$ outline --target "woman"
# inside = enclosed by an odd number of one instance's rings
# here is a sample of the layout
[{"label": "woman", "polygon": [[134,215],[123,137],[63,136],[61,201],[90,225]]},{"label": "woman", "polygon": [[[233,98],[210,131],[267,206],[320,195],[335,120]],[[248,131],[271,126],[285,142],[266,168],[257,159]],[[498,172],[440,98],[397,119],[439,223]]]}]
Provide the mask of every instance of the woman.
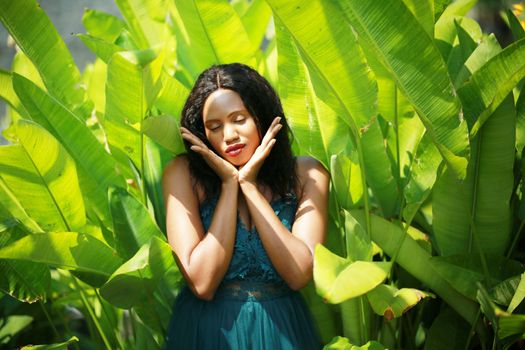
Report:
[{"label": "woman", "polygon": [[292,156],[288,126],[278,97],[268,82],[254,70],[242,64],[212,66],[199,76],[182,110],[181,129],[188,155],[178,156],[164,168],[163,187],[167,211],[167,234],[178,265],[187,283],[176,299],[166,341],[166,349],[319,349],[321,344],[308,310],[299,292],[312,278],[314,246],[323,242],[326,234],[329,175],[320,163],[309,157],[296,158]]}]

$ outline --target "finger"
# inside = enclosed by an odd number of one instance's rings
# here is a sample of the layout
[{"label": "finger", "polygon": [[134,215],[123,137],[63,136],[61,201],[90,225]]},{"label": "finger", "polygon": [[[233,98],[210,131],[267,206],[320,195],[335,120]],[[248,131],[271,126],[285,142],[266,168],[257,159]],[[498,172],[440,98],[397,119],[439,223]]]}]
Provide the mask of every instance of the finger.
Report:
[{"label": "finger", "polygon": [[193,144],[202,147],[207,147],[202,141],[201,139],[189,132],[183,132],[181,135],[184,139]]},{"label": "finger", "polygon": [[266,146],[271,139],[275,138],[275,137],[279,131],[280,130],[281,130],[283,126],[280,122],[281,118],[280,117],[276,117],[268,129],[262,141],[261,142],[262,145]]}]

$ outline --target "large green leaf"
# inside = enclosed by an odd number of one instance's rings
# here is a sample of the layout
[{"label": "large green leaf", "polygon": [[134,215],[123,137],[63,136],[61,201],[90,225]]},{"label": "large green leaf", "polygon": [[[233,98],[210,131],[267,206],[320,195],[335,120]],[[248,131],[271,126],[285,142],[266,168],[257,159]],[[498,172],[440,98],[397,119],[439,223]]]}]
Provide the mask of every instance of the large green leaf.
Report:
[{"label": "large green leaf", "polygon": [[108,72],[106,90],[106,118],[115,121],[132,125],[141,121],[152,104],[161,87],[161,82],[160,77],[164,60],[164,50],[159,52],[156,50],[148,49],[140,51],[128,51],[118,52],[113,55],[108,65]]},{"label": "large green leaf", "polygon": [[399,195],[396,180],[392,172],[392,166],[386,150],[384,137],[381,131],[378,120],[373,120],[362,134],[363,156],[363,162],[365,167],[367,183],[370,187],[383,216],[387,218],[394,216],[399,205]]},{"label": "large green leaf", "polygon": [[1,322],[0,320],[0,344],[5,344],[18,333],[28,326],[32,322],[34,318],[28,315],[14,315],[8,316],[8,314],[6,318],[5,316]]},{"label": "large green leaf", "polygon": [[105,12],[93,9],[85,9],[84,14],[82,18],[82,22],[88,34],[92,36],[103,40],[110,43],[114,43],[117,38],[125,27],[126,25],[121,19]]},{"label": "large green leaf", "polygon": [[316,79],[317,75],[314,71],[311,76],[300,58],[299,53],[290,33],[282,24],[279,19],[276,19],[276,27],[278,58],[279,86],[280,95],[283,100],[283,105],[289,122],[302,153],[308,154],[316,158],[328,167],[331,154],[339,153],[346,144],[348,137],[349,129],[342,120],[338,117],[338,113],[332,108],[332,104],[324,102],[316,92],[326,90],[326,83],[320,79]]},{"label": "large green leaf", "polygon": [[9,189],[4,181],[0,175],[0,207],[4,209],[9,213],[8,215],[14,218],[23,225],[28,231],[33,232],[44,232],[38,225],[27,213],[23,207],[20,202],[16,197]]},{"label": "large green leaf", "polygon": [[12,73],[5,71],[0,69],[0,97],[11,106],[11,107],[15,109],[17,113],[25,117],[28,116],[27,112],[22,104],[21,104],[19,99],[13,88],[12,79]]},{"label": "large green leaf", "polygon": [[410,165],[408,180],[403,192],[405,199],[405,206],[403,209],[403,217],[410,223],[417,212],[431,193],[438,174],[440,165],[442,160],[437,149],[430,139],[425,133],[418,143],[415,153],[412,153],[412,161]]},{"label": "large green leaf", "polygon": [[448,307],[442,309],[434,320],[427,334],[424,350],[464,350],[466,346],[467,340],[471,326],[450,308]]},{"label": "large green leaf", "polygon": [[322,245],[317,245],[315,249],[314,278],[318,294],[326,301],[332,303],[339,303],[351,298],[361,296],[374,288],[386,279],[391,263],[359,261],[353,262],[342,258],[332,253]]},{"label": "large green leaf", "polygon": [[501,51],[501,48],[497,40],[493,34],[482,38],[480,43],[464,63],[457,75],[455,79],[454,85],[457,87],[461,86],[471,75],[481,67],[495,55]]},{"label": "large green leaf", "polygon": [[239,16],[227,0],[191,0],[189,1],[176,1],[172,12],[175,23],[174,29],[177,39],[177,56],[181,63],[189,72],[193,80],[204,70],[213,64],[219,64],[237,62],[255,66],[255,60],[253,54],[253,46]]},{"label": "large green leaf", "polygon": [[[51,278],[49,268],[44,264],[28,261],[6,260],[0,260],[0,290],[21,301],[30,303],[45,299],[50,286]],[[3,232],[0,232],[0,248],[7,246],[25,235],[18,227],[14,226]]]},{"label": "large green leaf", "polygon": [[14,74],[14,86],[32,119],[41,124],[58,139],[75,161],[79,174],[80,183],[84,196],[89,202],[95,211],[107,224],[110,220],[109,210],[107,202],[107,189],[109,185],[124,186],[123,178],[117,172],[115,167],[116,162],[98,141],[91,131],[66,107],[54,98],[38,88],[35,84],[21,76]]},{"label": "large green leaf", "polygon": [[434,33],[434,0],[402,0],[405,4],[410,10],[429,36],[433,37]]},{"label": "large green leaf", "polygon": [[373,254],[373,247],[369,235],[367,235],[364,229],[347,210],[344,210],[344,222],[347,260],[356,261],[371,261]]},{"label": "large green leaf", "polygon": [[147,210],[145,206],[125,190],[121,188],[110,188],[109,193],[109,200],[113,221],[115,238],[118,254],[126,259],[130,259],[143,245],[148,243],[152,237],[164,238],[164,236]]},{"label": "large green leaf", "polygon": [[52,233],[37,233],[28,235],[0,249],[0,259],[9,259],[22,260],[43,263],[70,270],[74,270],[88,272],[109,277],[121,264],[121,259],[116,255],[115,251],[105,244],[90,235],[73,232],[54,232]]},{"label": "large green leaf", "polygon": [[525,273],[524,273],[522,274],[521,274],[519,283],[511,300],[508,306],[508,310],[507,311],[511,313],[518,307],[525,298]]},{"label": "large green leaf", "polygon": [[119,46],[96,37],[86,34],[77,34],[77,37],[81,39],[84,44],[98,57],[106,63],[108,63],[114,53],[125,50]]},{"label": "large green leaf", "polygon": [[486,121],[491,116],[512,90],[525,76],[525,38],[510,45],[493,57],[484,65],[474,73],[467,83],[458,90],[458,94],[460,97],[463,105],[465,117],[471,127],[471,135],[475,136]]},{"label": "large green leaf", "polygon": [[264,0],[254,0],[249,4],[247,9],[241,13],[238,12],[250,41],[252,44],[252,48],[250,51],[254,53],[261,47],[271,16],[271,10]]},{"label": "large green leaf", "polygon": [[159,108],[164,114],[172,115],[179,121],[184,104],[189,94],[188,88],[175,78],[163,71],[161,74],[162,83],[162,87],[155,101],[155,106]]},{"label": "large green leaf", "polygon": [[156,237],[152,237],[149,243],[143,245],[135,255],[117,269],[106,283],[100,289],[101,295],[112,304],[118,307],[128,309],[135,305],[146,304],[151,301],[156,286],[159,280],[174,262],[171,248],[167,243]]},{"label": "large green leaf", "polygon": [[336,155],[332,155],[330,165],[330,171],[333,188],[333,192],[337,197],[338,202],[340,206],[347,210],[358,207],[362,202],[364,193],[364,188],[359,163],[357,157],[357,152],[352,152],[350,156],[347,156],[343,154]]},{"label": "large green leaf", "polygon": [[[26,120],[20,120],[16,125],[16,131],[20,144],[0,147],[0,175],[8,187],[16,196],[30,217],[35,220],[44,231],[56,231],[78,229],[85,225],[86,220],[84,204],[78,183],[76,167],[73,160],[61,144],[48,132],[36,123]],[[46,150],[45,154],[42,150]]]},{"label": "large green leaf", "polygon": [[[22,0],[18,1],[2,0],[0,4],[0,19],[23,52],[27,55],[37,68],[49,92],[69,107],[73,109],[79,108],[83,104],[85,97],[85,93],[80,83],[80,73],[71,54],[54,26],[35,0]],[[81,117],[86,119],[88,111],[84,110]]]},{"label": "large green leaf", "polygon": [[142,128],[143,133],[163,147],[174,154],[184,153],[185,149],[184,144],[180,132],[178,122],[174,117],[167,115],[162,115],[158,116],[152,116],[145,119],[142,124],[143,130]]},{"label": "large green leaf", "polygon": [[433,193],[433,227],[439,250],[443,256],[472,252],[504,255],[509,239],[511,230],[510,201],[513,185],[514,145],[515,129],[515,114],[512,96],[505,101],[485,124],[478,135],[472,141],[472,158],[468,168],[466,180],[457,180],[453,174],[448,170],[437,180]]},{"label": "large green leaf", "polygon": [[340,3],[341,7],[362,41],[390,72],[396,84],[413,106],[426,128],[432,140],[451,169],[460,177],[465,177],[469,149],[467,127],[460,112],[460,105],[442,59],[431,39],[401,0],[394,0],[386,2],[353,0]]},{"label": "large green leaf", "polygon": [[484,270],[483,265],[478,254],[470,254],[468,255],[456,255],[444,257],[433,257],[431,260],[431,265],[436,272],[445,279],[459,292],[473,300],[476,300],[477,286],[477,282],[483,282],[483,285],[492,286],[522,271],[523,266],[515,261],[506,259],[498,256],[486,256],[487,264],[488,276]]},{"label": "large green leaf", "polygon": [[168,9],[168,1],[164,0],[115,0],[116,3],[120,10],[135,41],[139,46],[140,50],[155,46],[161,43],[164,36],[164,23]]},{"label": "large green leaf", "polygon": [[406,288],[398,289],[395,287],[383,284],[375,288],[366,295],[375,313],[384,317],[388,321],[400,317],[411,308],[413,307],[423,299],[432,295],[426,292],[411,288]]},{"label": "large green leaf", "polygon": [[[477,304],[473,302],[456,291],[448,282],[435,272],[430,263],[431,255],[398,226],[384,219],[372,214],[371,216],[371,239],[380,246],[386,254],[392,256],[397,255],[396,262],[409,273],[427,286],[457,311],[460,315],[471,323],[475,322],[477,318]],[[363,211],[352,210],[351,213],[362,226],[365,222],[365,217]]]},{"label": "large green leaf", "polygon": [[[356,134],[359,128],[366,126],[376,113],[377,88],[371,71],[352,31],[348,29],[339,8],[331,2],[313,1],[305,0],[294,2],[279,0],[267,0],[272,9],[276,23],[282,23],[291,34],[311,74],[315,73],[324,83],[325,94],[331,94],[333,102],[329,106],[339,111],[343,108],[344,114],[340,115],[354,130]],[[315,25],[305,25],[305,23],[315,23]]]},{"label": "large green leaf", "polygon": [[523,158],[523,150],[525,146],[525,93],[521,93],[516,103],[516,149]]},{"label": "large green leaf", "polygon": [[146,137],[145,154],[145,165],[143,173],[148,197],[152,204],[156,222],[162,232],[166,232],[166,210],[162,186],[162,180],[163,170],[165,166],[172,158],[172,153],[166,150],[150,139]]}]

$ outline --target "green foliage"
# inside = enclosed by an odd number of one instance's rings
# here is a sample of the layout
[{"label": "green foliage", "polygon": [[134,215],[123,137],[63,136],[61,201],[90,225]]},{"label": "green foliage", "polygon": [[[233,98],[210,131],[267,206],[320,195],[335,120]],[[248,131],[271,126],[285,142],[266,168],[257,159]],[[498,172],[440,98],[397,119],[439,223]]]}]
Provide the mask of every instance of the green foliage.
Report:
[{"label": "green foliage", "polygon": [[[516,41],[503,49],[493,34],[483,34],[477,22],[465,16],[476,0],[344,0],[240,0],[230,1],[116,0],[123,19],[89,8],[82,19],[87,32],[77,36],[98,58],[81,74],[59,34],[35,0],[0,0],[0,19],[21,50],[15,57],[10,71],[0,69],[0,98],[7,102],[11,125],[3,132],[10,144],[0,147],[0,289],[4,294],[0,299],[0,344],[12,347],[28,345],[32,336],[45,335],[34,348],[161,349],[174,298],[182,280],[165,237],[165,212],[161,187],[162,169],[172,156],[185,151],[178,128],[180,112],[193,82],[202,70],[216,63],[243,62],[260,70],[278,91],[294,135],[294,149],[298,155],[312,155],[332,172],[328,241],[315,249],[314,284],[303,291],[321,330],[326,349],[464,349],[493,346],[508,348],[525,334],[523,254],[525,163],[525,94],[521,93],[525,74],[525,43],[519,19],[510,9],[504,14]],[[87,329],[73,323],[74,315]]]}]

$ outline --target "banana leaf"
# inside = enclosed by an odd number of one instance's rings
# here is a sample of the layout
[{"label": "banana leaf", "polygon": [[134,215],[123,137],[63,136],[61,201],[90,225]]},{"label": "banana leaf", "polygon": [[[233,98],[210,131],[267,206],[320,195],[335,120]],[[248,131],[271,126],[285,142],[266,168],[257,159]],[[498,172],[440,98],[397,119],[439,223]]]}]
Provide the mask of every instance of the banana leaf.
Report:
[{"label": "banana leaf", "polygon": [[351,261],[340,257],[332,253],[322,245],[317,245],[315,249],[314,280],[316,285],[317,293],[326,301],[332,303],[340,303],[346,300],[360,296],[366,293],[374,288],[385,280],[390,267],[390,263],[383,262]]},{"label": "banana leaf", "polygon": [[71,109],[81,108],[79,114],[84,120],[89,114],[88,106],[84,106],[85,93],[80,83],[80,73],[71,54],[53,24],[35,0],[22,0],[18,1],[2,0],[0,4],[0,19],[18,45],[34,64],[38,70],[50,94],[60,100]]},{"label": "banana leaf", "polygon": [[90,36],[98,38],[113,44],[126,26],[125,22],[115,16],[105,12],[93,9],[85,9],[82,19],[82,22],[87,32]]},{"label": "banana leaf", "polygon": [[101,295],[113,305],[121,308],[128,309],[136,305],[152,303],[153,293],[159,281],[168,269],[170,265],[174,264],[171,248],[167,243],[156,237],[152,237],[150,241],[146,244],[142,245],[135,255],[118,268],[100,290]]},{"label": "banana leaf", "polygon": [[[332,109],[330,104],[326,104],[317,94],[316,83],[308,72],[304,64],[300,59],[299,53],[290,33],[282,24],[279,19],[276,19],[276,28],[278,60],[279,89],[287,119],[294,133],[295,138],[302,152],[312,156],[320,161],[328,168],[330,154],[339,153],[345,145],[348,137],[349,129],[338,116],[337,112]],[[322,80],[318,78],[319,90],[323,90],[327,87]]]},{"label": "banana leaf", "polygon": [[504,100],[516,85],[520,81],[525,77],[525,38],[510,45],[493,57],[484,65],[474,73],[467,83],[458,90],[458,94],[461,99],[464,111],[465,117],[471,128],[471,137],[475,136],[482,126]]},{"label": "banana leaf", "polygon": [[105,277],[109,277],[122,263],[121,259],[116,255],[115,251],[105,244],[90,235],[74,232],[53,232],[51,233],[37,233],[28,235],[6,246],[0,248],[0,259],[11,259],[29,261],[47,264],[68,270],[73,270],[87,272]]},{"label": "banana leaf", "polygon": [[145,206],[125,190],[121,188],[110,187],[108,195],[114,225],[113,230],[115,235],[116,249],[120,256],[126,259],[131,259],[141,247],[149,242],[153,236],[165,240],[163,233],[161,232]]},{"label": "banana leaf", "polygon": [[219,64],[237,62],[255,66],[253,47],[240,18],[227,0],[212,1],[208,0],[199,1],[192,0],[190,1],[177,1],[171,12],[175,23],[173,27],[177,40],[177,56],[182,66],[188,70],[192,81],[205,69],[214,64]]},{"label": "banana leaf", "polygon": [[[338,7],[331,2],[301,0],[293,3],[281,0],[267,0],[272,10],[276,23],[282,23],[288,32],[293,33],[293,37],[298,49],[306,63],[311,75],[315,74],[324,84],[325,93],[332,96],[330,107],[338,111],[342,109],[343,113],[340,117],[344,119],[357,135],[358,129],[367,125],[372,117],[376,114],[377,87],[373,74],[367,64],[363,53],[353,32],[347,28],[347,24]],[[315,23],[315,26],[305,26],[304,23]]]},{"label": "banana leaf", "polygon": [[341,207],[348,210],[359,207],[362,203],[364,193],[363,184],[360,167],[357,159],[357,152],[352,152],[350,156],[347,156],[343,154],[332,155],[330,165],[330,171],[333,188],[332,194],[336,194],[337,201]]},{"label": "banana leaf", "polygon": [[[44,231],[56,231],[76,229],[83,227],[86,222],[84,203],[78,182],[77,171],[73,160],[62,145],[48,132],[36,123],[26,120],[19,120],[15,128],[20,144],[0,147],[0,175],[9,189],[16,197],[30,217],[35,220]],[[41,151],[45,149],[45,154]]]},{"label": "banana leaf", "polygon": [[[471,323],[476,322],[477,304],[460,294],[444,279],[435,272],[430,263],[431,255],[398,226],[378,216],[371,214],[371,238],[375,242],[382,248],[385,253],[391,256],[397,255],[396,262],[409,273],[427,286],[438,295],[464,318]],[[363,211],[357,210],[352,210],[350,214],[363,226],[365,219]]]},{"label": "banana leaf", "polygon": [[23,207],[20,202],[16,197],[9,189],[4,181],[0,175],[0,208],[8,212],[1,217],[8,217],[16,218],[16,221],[20,223],[24,226],[27,231],[32,232],[44,232],[38,225],[27,213]]},{"label": "banana leaf", "polygon": [[116,162],[98,141],[92,133],[79,118],[58,101],[40,89],[30,81],[15,73],[13,82],[15,90],[21,99],[32,119],[42,125],[58,139],[75,161],[79,174],[80,185],[83,191],[83,195],[103,221],[107,224],[111,221],[107,201],[107,189],[109,185],[124,186],[123,178],[117,173],[115,168]]},{"label": "banana leaf", "polygon": [[26,118],[28,117],[28,114],[24,107],[21,103],[18,97],[13,88],[12,79],[12,73],[0,69],[0,96],[5,102],[9,104],[9,106],[15,109],[17,113],[21,115]]},{"label": "banana leaf", "polygon": [[433,229],[440,253],[444,256],[455,254],[470,253],[504,255],[511,234],[510,201],[513,185],[513,170],[514,160],[515,114],[512,96],[507,99],[484,125],[481,132],[472,141],[472,159],[469,165],[466,179],[462,181],[457,179],[448,169],[436,183],[433,193]]},{"label": "banana leaf", "polygon": [[126,22],[128,28],[132,35],[134,40],[138,45],[138,49],[146,49],[162,43],[164,31],[164,24],[168,9],[168,2],[165,0],[116,0],[116,3],[120,10]]},{"label": "banana leaf", "polygon": [[433,295],[429,293],[412,288],[405,288],[399,289],[389,285],[381,284],[366,294],[367,298],[376,314],[383,316],[388,322],[395,318],[401,317],[406,312],[417,304],[423,299],[429,297],[433,297]]},{"label": "banana leaf", "polygon": [[[45,301],[50,287],[51,278],[48,266],[44,264],[30,261],[9,260],[0,260],[0,290],[23,302],[32,303],[40,300]],[[3,232],[0,232],[0,248],[7,246],[26,235],[18,226],[13,226]]]},{"label": "banana leaf", "polygon": [[456,95],[445,66],[438,51],[430,38],[401,0],[396,0],[385,2],[365,2],[356,0],[339,3],[349,22],[357,33],[363,45],[367,46],[369,52],[373,53],[389,71],[397,86],[411,103],[427,130],[432,140],[449,166],[459,178],[466,176],[466,169],[469,150],[467,127],[462,118],[460,111],[460,102]]}]

